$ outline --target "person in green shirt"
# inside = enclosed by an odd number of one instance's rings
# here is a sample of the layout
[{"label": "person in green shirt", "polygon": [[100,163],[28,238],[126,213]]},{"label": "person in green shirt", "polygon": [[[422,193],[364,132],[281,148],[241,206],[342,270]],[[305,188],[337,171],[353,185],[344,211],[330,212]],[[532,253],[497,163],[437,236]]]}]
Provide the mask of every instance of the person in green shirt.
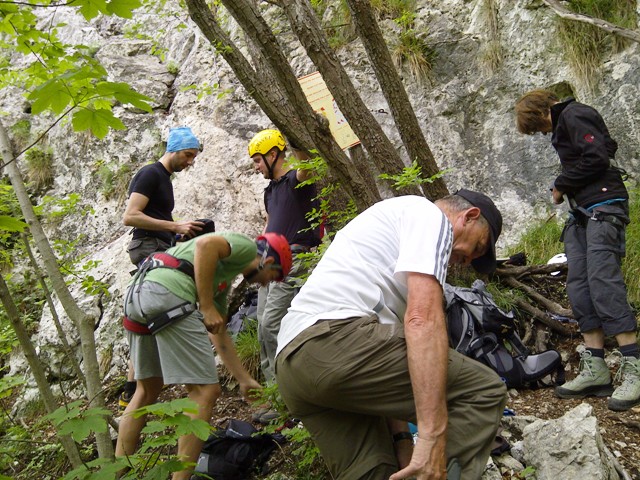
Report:
[{"label": "person in green shirt", "polygon": [[[164,384],[185,384],[189,398],[198,404],[199,410],[193,417],[209,422],[214,404],[221,393],[211,342],[227,368],[239,383],[241,394],[252,401],[251,391],[262,387],[241,364],[230,336],[226,334],[227,298],[233,280],[241,273],[248,282],[264,285],[285,278],[291,267],[291,252],[287,241],[282,235],[270,233],[261,236],[254,240],[244,235],[230,232],[206,234],[173,247],[165,253],[157,253],[158,258],[181,262],[181,268],[157,268],[152,255],[141,267],[130,286],[126,296],[124,325],[135,370],[137,389],[121,420],[116,447],[116,457],[134,454],[146,417],[135,418],[131,412],[156,402]],[[182,461],[195,463],[204,442],[193,435],[185,435],[178,440],[178,456]],[[173,473],[173,480],[188,479],[191,474],[190,469]],[[162,322],[166,321],[166,326],[156,330],[153,326]]]}]

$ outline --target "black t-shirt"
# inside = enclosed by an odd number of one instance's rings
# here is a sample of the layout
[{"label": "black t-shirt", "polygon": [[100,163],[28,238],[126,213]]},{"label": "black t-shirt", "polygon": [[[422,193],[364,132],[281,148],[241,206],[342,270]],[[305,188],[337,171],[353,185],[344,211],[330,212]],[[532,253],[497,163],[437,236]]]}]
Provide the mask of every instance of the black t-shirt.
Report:
[{"label": "black t-shirt", "polygon": [[319,206],[319,202],[314,200],[317,195],[315,185],[305,185],[304,187],[296,188],[299,182],[296,177],[296,170],[291,170],[277,180],[272,180],[265,190],[264,195],[265,208],[269,216],[266,232],[280,233],[286,237],[290,244],[297,244],[309,247],[317,246],[320,242],[319,228],[309,231],[301,231],[310,227],[308,220],[305,217],[306,213]]},{"label": "black t-shirt", "polygon": [[[134,177],[131,182],[129,189],[129,196],[133,193],[138,193],[147,197],[149,201],[143,212],[150,217],[162,220],[173,221],[172,214],[174,207],[174,200],[173,189],[170,177],[172,176],[160,162],[156,162],[142,168]],[[146,230],[138,228],[134,228],[133,237],[135,239],[147,237],[155,237],[163,239],[168,243],[172,243],[172,232]]]}]

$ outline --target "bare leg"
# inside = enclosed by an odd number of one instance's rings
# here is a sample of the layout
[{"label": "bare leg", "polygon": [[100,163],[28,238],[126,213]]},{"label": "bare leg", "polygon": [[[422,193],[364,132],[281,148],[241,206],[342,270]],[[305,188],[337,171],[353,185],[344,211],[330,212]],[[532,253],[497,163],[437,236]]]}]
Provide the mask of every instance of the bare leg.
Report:
[{"label": "bare leg", "polygon": [[615,337],[619,346],[622,346],[629,345],[637,343],[636,335],[635,332],[622,332],[624,333],[617,334]]},{"label": "bare leg", "polygon": [[604,342],[605,338],[604,333],[602,329],[595,329],[587,332],[583,332],[582,335],[585,342],[586,347],[591,348],[600,349],[604,348]]},{"label": "bare leg", "polygon": [[[186,385],[188,392],[188,397],[199,405],[199,409],[197,415],[189,415],[191,418],[200,419],[208,423],[211,419],[212,411],[214,405],[221,392],[220,384],[209,384],[205,385]],[[182,461],[195,463],[202,448],[204,442],[194,435],[187,435],[180,438],[178,442],[178,456]],[[192,468],[176,472],[172,476],[172,480],[188,480],[192,473]]]},{"label": "bare leg", "polygon": [[163,387],[163,381],[162,377],[152,377],[146,379],[137,381],[137,387],[134,395],[129,404],[126,408],[120,422],[115,454],[118,457],[133,454],[137,446],[139,439],[140,433],[146,422],[146,416],[135,418],[131,413],[136,409],[153,404],[157,399]]}]

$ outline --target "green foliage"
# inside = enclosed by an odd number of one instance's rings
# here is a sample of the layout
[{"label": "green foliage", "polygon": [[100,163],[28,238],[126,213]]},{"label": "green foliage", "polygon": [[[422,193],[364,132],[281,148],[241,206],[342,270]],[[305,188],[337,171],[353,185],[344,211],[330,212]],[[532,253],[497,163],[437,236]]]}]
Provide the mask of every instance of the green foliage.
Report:
[{"label": "green foliage", "polygon": [[[593,89],[597,78],[597,71],[607,53],[621,49],[626,44],[620,38],[592,25],[581,22],[558,19],[558,38],[565,52],[568,62],[577,75],[587,88]],[[574,12],[605,20],[626,28],[637,29],[637,16],[635,8],[635,3],[628,0],[569,0],[568,5]]]},{"label": "green foliage", "polygon": [[413,11],[408,10],[404,10],[401,15],[394,19],[396,23],[400,28],[400,33],[392,46],[391,53],[392,59],[397,68],[400,69],[406,64],[412,77],[419,81],[423,81],[427,79],[437,54],[419,34],[414,28],[416,15]]},{"label": "green foliage", "polygon": [[179,71],[179,66],[176,62],[172,61],[171,61],[167,63],[167,71],[173,75],[177,75]]},{"label": "green foliage", "polygon": [[[64,480],[100,480],[113,479],[118,471],[130,467],[129,471],[121,476],[121,480],[145,479],[166,480],[172,472],[183,470],[188,464],[180,461],[171,453],[174,449],[180,436],[193,434],[203,440],[208,438],[212,428],[207,422],[189,417],[187,413],[193,415],[197,414],[198,408],[196,403],[186,398],[164,403],[153,404],[137,410],[132,413],[136,418],[149,414],[150,419],[142,432],[144,436],[143,443],[135,454],[125,457],[118,458],[114,462],[108,459],[97,459],[87,463],[65,475]],[[64,414],[58,415],[66,419],[69,415]],[[82,426],[83,432],[87,430],[87,426]]]},{"label": "green foliage", "polygon": [[0,378],[0,400],[4,399],[12,395],[16,387],[22,386],[26,383],[26,379],[14,376],[7,375]]},{"label": "green foliage", "polygon": [[640,185],[636,185],[629,189],[630,197],[630,214],[631,222],[628,226],[626,232],[626,256],[622,265],[625,281],[627,288],[629,301],[636,309],[640,309]]},{"label": "green foliage", "polygon": [[260,344],[258,340],[257,325],[257,320],[252,319],[246,322],[246,326],[242,331],[238,333],[235,339],[235,345],[236,351],[240,360],[243,365],[253,378],[259,378],[261,374],[260,361]]},{"label": "green foliage", "polygon": [[415,12],[416,4],[415,0],[371,0],[371,6],[379,19],[394,19],[400,17],[408,12]]},{"label": "green foliage", "polygon": [[81,199],[79,193],[73,193],[63,198],[47,196],[43,197],[40,203],[33,207],[36,215],[45,220],[54,221],[63,217],[74,214],[81,216],[90,215],[94,212],[92,207],[82,207],[80,203]]},{"label": "green foliage", "polygon": [[211,85],[207,82],[196,85],[194,84],[182,87],[179,88],[181,92],[191,91],[195,91],[197,96],[197,100],[201,100],[211,95],[216,94],[216,99],[222,99],[227,95],[234,92],[234,88],[221,89],[219,83],[215,83]]},{"label": "green foliage", "polygon": [[31,121],[24,119],[18,121],[10,127],[11,138],[18,149],[22,148],[26,145],[30,138],[31,134]]},{"label": "green foliage", "polygon": [[71,435],[76,442],[81,442],[87,438],[92,432],[103,432],[107,430],[108,426],[105,417],[111,414],[109,410],[101,408],[87,408],[81,399],[68,405],[64,405],[45,417],[45,419],[50,420],[56,428],[59,435]]},{"label": "green foliage", "polygon": [[[302,425],[298,425],[292,428],[285,428],[280,432],[286,436],[290,443],[294,446],[292,450],[293,460],[296,464],[297,473],[296,478],[327,478],[327,472],[325,464],[321,461],[320,452],[312,440],[308,431]],[[266,384],[263,390],[259,392],[257,402],[259,404],[268,404],[280,414],[279,420],[263,428],[266,433],[275,433],[277,425],[281,425],[289,419],[287,408],[280,394],[277,383]]]},{"label": "green foliage", "polygon": [[107,200],[115,199],[118,203],[122,203],[126,199],[128,192],[128,186],[132,176],[132,169],[130,164],[126,163],[117,167],[114,171],[110,165],[102,163],[98,170],[98,177],[101,185],[100,189],[106,201]]},{"label": "green foliage", "polygon": [[[31,270],[25,270],[16,280],[12,274],[6,275],[5,280],[9,288],[9,290],[23,322],[29,333],[35,333],[42,312],[42,308],[45,300],[43,291],[39,283],[37,278]],[[15,334],[9,325],[9,322],[4,309],[0,309],[0,322],[3,332],[6,328],[8,334],[5,341],[12,343]],[[22,247],[16,251],[22,253]]]},{"label": "green foliage", "polygon": [[428,178],[422,178],[422,170],[415,160],[410,167],[404,167],[402,173],[396,175],[384,174],[378,175],[381,179],[393,181],[392,187],[397,190],[409,187],[418,186],[428,183],[432,183],[439,178],[440,178],[452,170],[448,169],[444,170]]},{"label": "green foliage", "polygon": [[[61,118],[71,114],[73,128],[77,131],[90,131],[99,138],[104,138],[110,128],[123,129],[125,125],[111,112],[114,101],[132,105],[150,113],[149,98],[135,92],[126,84],[107,81],[107,73],[94,56],[94,51],[86,46],[65,44],[60,40],[58,30],[61,25],[48,24],[46,30],[38,30],[37,19],[33,12],[33,5],[26,2],[0,4],[0,45],[2,49],[22,56],[26,63],[26,68],[22,62],[0,62],[0,88],[11,85],[24,89],[25,95],[30,102],[32,114],[50,112]],[[114,0],[108,1],[78,0],[72,3],[87,21],[101,14],[131,18],[132,10],[140,5],[139,0]],[[43,0],[39,6],[48,6],[54,3],[50,0]]]},{"label": "green foliage", "polygon": [[[5,313],[3,310],[0,314],[0,360],[4,361],[18,344],[18,340],[14,330],[8,321],[5,317]],[[10,377],[3,377],[0,380],[0,389],[2,389],[3,380]]]},{"label": "green foliage", "polygon": [[564,251],[564,245],[559,241],[563,226],[563,223],[553,216],[545,221],[532,224],[525,232],[516,244],[507,248],[507,255],[511,255],[523,251],[526,255],[528,264],[537,265],[544,265],[553,256]]},{"label": "green foliage", "polygon": [[26,151],[27,176],[34,190],[39,191],[49,188],[52,184],[54,179],[53,156],[53,151],[49,149],[44,150],[39,147],[35,146]]}]

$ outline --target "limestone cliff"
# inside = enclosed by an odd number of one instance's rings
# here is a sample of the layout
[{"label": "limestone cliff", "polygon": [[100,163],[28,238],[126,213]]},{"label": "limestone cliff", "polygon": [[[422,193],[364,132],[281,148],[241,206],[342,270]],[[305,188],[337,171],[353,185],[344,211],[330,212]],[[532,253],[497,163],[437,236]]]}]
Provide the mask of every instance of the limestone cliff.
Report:
[{"label": "limestone cliff", "polygon": [[[109,199],[105,199],[104,167],[129,178],[140,166],[159,159],[169,127],[188,124],[205,144],[194,167],[175,176],[176,219],[206,217],[214,219],[219,230],[235,230],[255,236],[265,223],[261,192],[267,182],[254,172],[245,147],[254,133],[271,124],[187,16],[187,12],[174,5],[174,10],[132,21],[101,19],[87,25],[65,7],[47,13],[43,21],[65,19],[65,40],[93,46],[112,79],[125,82],[152,98],[152,115],[119,106],[115,107],[127,130],[110,133],[104,141],[72,133],[70,125],[59,124],[45,137],[54,154],[55,180],[48,194],[58,196],[80,193],[83,204],[95,208],[92,215],[66,219],[48,231],[52,237],[72,239],[84,236],[78,251],[102,262],[93,274],[110,285],[110,298],[80,300],[100,309],[100,320],[96,330],[106,374],[121,373],[127,357],[120,326],[122,297],[132,268],[125,251],[129,231],[121,224],[126,181]],[[523,93],[533,88],[560,85],[600,111],[620,145],[617,162],[633,173],[640,165],[640,47],[633,42],[617,53],[607,55],[594,81],[595,89],[587,89],[568,65],[556,34],[557,18],[540,0],[418,0],[416,31],[437,52],[428,81],[416,82],[408,72],[403,72],[404,81],[428,142],[441,169],[452,169],[445,177],[450,190],[465,186],[486,192],[493,197],[506,218],[501,248],[519,236],[530,220],[555,210],[549,203],[548,187],[560,165],[547,138],[520,136],[514,128],[513,103]],[[339,53],[361,95],[395,144],[403,151],[389,111],[360,43],[356,40],[340,48]],[[32,118],[19,90],[0,91],[4,125],[9,127],[20,120],[30,120],[32,131],[44,130],[50,119]],[[275,11],[268,13],[295,70],[301,76],[316,70]],[[49,352],[52,369],[59,372],[60,357],[55,355],[55,337],[49,313],[45,311],[37,338],[42,352]],[[382,22],[390,39],[396,26],[390,21]],[[227,25],[236,40],[241,36],[231,20]],[[25,368],[16,358],[13,370]]]}]

